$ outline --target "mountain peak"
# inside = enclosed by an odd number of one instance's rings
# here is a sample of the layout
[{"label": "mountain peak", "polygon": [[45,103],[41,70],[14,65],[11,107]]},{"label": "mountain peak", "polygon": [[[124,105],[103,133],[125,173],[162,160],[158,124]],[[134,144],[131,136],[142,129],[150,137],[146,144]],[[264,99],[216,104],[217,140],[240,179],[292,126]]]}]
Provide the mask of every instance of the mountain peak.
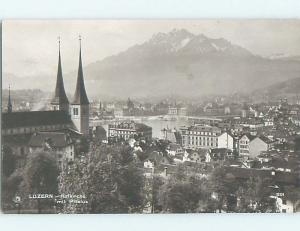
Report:
[{"label": "mountain peak", "polygon": [[154,34],[150,40],[148,41],[151,43],[166,43],[174,41],[182,40],[182,39],[195,37],[195,35],[184,29],[177,29],[175,28],[170,31],[171,32],[165,33],[161,32]]},{"label": "mountain peak", "polygon": [[180,52],[181,53],[193,55],[198,54],[225,54],[236,56],[252,56],[251,52],[250,52],[243,48],[232,44],[224,38],[210,38],[205,35],[201,33],[197,35],[194,34],[185,29],[179,29],[175,28],[170,31],[166,33],[159,32],[159,33],[153,35],[151,39],[144,43],[148,50],[156,50],[160,56],[163,53],[167,54]]},{"label": "mountain peak", "polygon": [[167,34],[172,35],[178,35],[190,37],[196,36],[187,30],[185,29],[179,29],[175,28],[173,29]]}]

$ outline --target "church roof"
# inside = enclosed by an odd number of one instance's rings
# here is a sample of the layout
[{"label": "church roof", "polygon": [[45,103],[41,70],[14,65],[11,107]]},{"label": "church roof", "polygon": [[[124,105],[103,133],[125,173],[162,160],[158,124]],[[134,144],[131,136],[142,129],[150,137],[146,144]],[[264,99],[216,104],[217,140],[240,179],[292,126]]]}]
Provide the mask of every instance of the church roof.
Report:
[{"label": "church roof", "polygon": [[44,143],[47,142],[51,143],[51,147],[55,148],[60,147],[65,147],[73,143],[73,141],[70,136],[66,133],[60,132],[37,132],[39,133],[34,133],[31,137],[30,141],[29,142],[29,146],[34,147],[42,147],[46,144]]},{"label": "church roof", "polygon": [[63,80],[62,71],[61,60],[60,47],[59,49],[59,58],[58,63],[57,78],[56,83],[55,94],[51,102],[51,104],[68,104],[69,102],[65,92],[64,84]]},{"label": "church roof", "polygon": [[83,74],[82,62],[81,53],[81,47],[80,45],[79,61],[78,74],[77,79],[77,83],[74,98],[72,104],[76,104],[85,105],[89,104],[89,101],[86,93],[84,81]]},{"label": "church roof", "polygon": [[72,122],[70,117],[67,112],[63,111],[31,111],[27,112],[21,112],[3,113],[2,116],[2,129],[16,128],[21,127],[30,127],[37,126],[50,125],[67,124],[71,124]]}]

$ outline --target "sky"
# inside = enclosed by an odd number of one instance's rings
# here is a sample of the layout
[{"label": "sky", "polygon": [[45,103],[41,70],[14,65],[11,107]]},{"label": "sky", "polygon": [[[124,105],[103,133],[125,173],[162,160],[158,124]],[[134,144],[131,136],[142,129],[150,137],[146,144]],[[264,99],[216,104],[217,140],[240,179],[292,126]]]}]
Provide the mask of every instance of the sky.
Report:
[{"label": "sky", "polygon": [[[141,44],[149,39],[155,34],[161,32],[168,32],[175,28],[178,29],[185,29],[195,34],[203,34],[212,38],[224,38],[251,51],[252,53],[263,56],[269,56],[275,54],[296,55],[300,55],[300,20],[239,20],[234,20],[47,20],[12,20],[4,21],[2,34],[3,40],[2,44],[3,58],[3,88],[7,88],[8,84],[14,84],[14,89],[23,88],[30,88],[31,82],[18,81],[25,79],[29,76],[37,76],[37,81],[39,76],[56,76],[58,52],[58,37],[61,37],[61,49],[63,73],[68,73],[76,70],[78,66],[79,41],[78,38],[80,34],[82,38],[83,66],[102,59],[108,56],[117,54],[136,44]],[[55,84],[56,78],[49,78],[49,81]]]}]

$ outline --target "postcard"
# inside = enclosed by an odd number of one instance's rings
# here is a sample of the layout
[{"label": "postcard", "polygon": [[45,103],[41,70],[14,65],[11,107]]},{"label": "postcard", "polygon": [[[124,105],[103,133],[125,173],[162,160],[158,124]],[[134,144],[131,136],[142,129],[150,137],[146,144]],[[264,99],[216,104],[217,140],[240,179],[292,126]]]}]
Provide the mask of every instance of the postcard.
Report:
[{"label": "postcard", "polygon": [[113,214],[128,213],[142,214],[191,213],[294,213],[300,211],[300,48],[300,20],[211,19],[167,20],[5,20],[2,24],[2,98],[1,131],[2,156],[1,191],[1,211],[7,214]]}]

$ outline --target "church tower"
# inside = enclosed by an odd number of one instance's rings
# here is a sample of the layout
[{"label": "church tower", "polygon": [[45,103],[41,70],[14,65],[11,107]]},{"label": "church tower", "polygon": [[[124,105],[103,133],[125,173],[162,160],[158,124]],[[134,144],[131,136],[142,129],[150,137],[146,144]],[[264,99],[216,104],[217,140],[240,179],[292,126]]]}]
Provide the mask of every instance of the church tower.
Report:
[{"label": "church tower", "polygon": [[81,37],[79,37],[80,46],[79,59],[79,63],[77,81],[76,88],[73,101],[72,101],[70,109],[71,118],[74,124],[78,130],[80,132],[86,136],[89,134],[89,101],[86,92],[84,83],[83,72],[82,64],[81,49]]},{"label": "church tower", "polygon": [[10,113],[12,112],[12,106],[10,92],[10,84],[9,86],[9,90],[8,101],[7,108],[7,112]]},{"label": "church tower", "polygon": [[51,102],[51,106],[52,110],[59,110],[69,112],[69,102],[67,97],[65,91],[62,73],[61,57],[60,50],[60,37],[59,39],[59,50],[58,63],[57,78],[56,83],[55,94]]}]

